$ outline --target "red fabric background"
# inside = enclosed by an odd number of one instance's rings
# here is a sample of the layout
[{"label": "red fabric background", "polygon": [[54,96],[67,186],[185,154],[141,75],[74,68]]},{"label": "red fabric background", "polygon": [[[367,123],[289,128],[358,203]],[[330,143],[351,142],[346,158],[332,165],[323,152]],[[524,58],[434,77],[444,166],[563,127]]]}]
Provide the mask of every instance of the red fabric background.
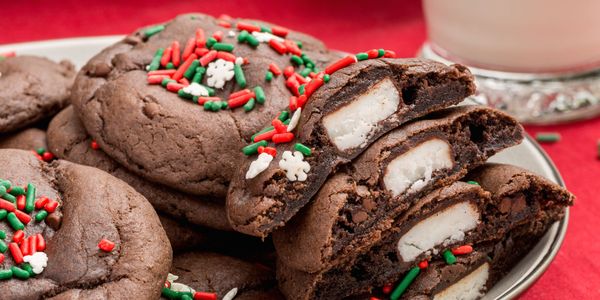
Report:
[{"label": "red fabric background", "polygon": [[[197,11],[217,15],[224,13],[237,17],[259,18],[310,33],[326,42],[332,48],[353,52],[379,47],[395,50],[401,56],[413,56],[426,37],[420,1],[317,1],[313,0],[295,1],[157,1],[153,0],[99,1],[64,0],[60,1],[24,0],[22,1],[0,1],[0,44],[46,39],[127,33],[142,25],[167,20],[180,13]],[[597,193],[600,182],[600,162],[596,156],[596,142],[600,137],[600,118],[593,120],[558,126],[526,128],[531,135],[541,131],[555,131],[561,133],[563,139],[557,143],[544,146],[560,170],[569,188],[579,198],[571,211],[571,219],[565,242],[556,259],[540,280],[523,295],[521,299],[600,299],[600,243],[596,229],[600,224],[600,200]]]}]

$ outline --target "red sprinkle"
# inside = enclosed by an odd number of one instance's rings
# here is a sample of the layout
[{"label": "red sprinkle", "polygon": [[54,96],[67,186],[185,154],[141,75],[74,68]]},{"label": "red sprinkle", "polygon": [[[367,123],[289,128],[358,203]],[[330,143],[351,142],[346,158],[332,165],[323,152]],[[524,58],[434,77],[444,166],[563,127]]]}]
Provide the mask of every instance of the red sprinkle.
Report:
[{"label": "red sprinkle", "polygon": [[204,47],[206,43],[206,40],[204,31],[202,28],[197,28],[195,37],[196,35],[195,43],[196,41],[196,46],[200,48],[200,47]]},{"label": "red sprinkle", "polygon": [[277,153],[277,150],[275,148],[271,147],[258,146],[258,152],[259,154],[264,153],[266,153],[272,156],[273,157],[275,157]]},{"label": "red sprinkle", "polygon": [[269,141],[267,140],[271,140],[276,133],[276,131],[275,130],[271,130],[264,133],[258,135],[254,137],[254,142],[258,142],[264,140]]},{"label": "red sprinkle", "polygon": [[206,66],[211,62],[216,59],[217,55],[217,51],[215,50],[211,50],[205,55],[201,58],[200,59],[200,63],[202,66]]},{"label": "red sprinkle", "polygon": [[300,95],[297,99],[296,104],[298,108],[303,108],[307,101],[307,96],[303,94],[304,95]]},{"label": "red sprinkle", "polygon": [[220,15],[219,15],[218,19],[223,20],[230,21],[234,19],[229,15],[227,14],[222,14]]},{"label": "red sprinkle", "polygon": [[28,214],[19,210],[15,210],[14,212],[16,216],[22,223],[26,225],[27,224],[31,221],[31,216]]},{"label": "red sprinkle", "polygon": [[14,242],[9,244],[9,249],[11,253],[13,260],[17,265],[23,263],[23,254],[17,243],[14,243]]},{"label": "red sprinkle", "polygon": [[208,101],[218,101],[222,100],[218,97],[198,97],[198,103],[199,105],[203,105]]},{"label": "red sprinkle", "polygon": [[115,245],[115,243],[110,241],[106,239],[102,239],[98,244],[98,248],[105,252],[110,252],[114,249]]},{"label": "red sprinkle", "polygon": [[380,298],[374,297],[370,297],[370,299],[368,300],[382,300]]},{"label": "red sprinkle", "polygon": [[277,133],[286,133],[287,131],[287,126],[283,124],[283,122],[277,118],[272,121],[272,124],[275,129]]},{"label": "red sprinkle", "polygon": [[222,51],[218,51],[217,54],[217,58],[219,59],[223,59],[231,62],[235,62],[236,58],[236,56],[228,52]]},{"label": "red sprinkle", "polygon": [[15,204],[12,203],[8,201],[1,199],[0,200],[0,209],[4,209],[8,211],[9,212],[14,212],[16,209]]},{"label": "red sprinkle", "polygon": [[171,60],[172,55],[172,51],[173,51],[171,47],[167,47],[164,51],[160,61],[161,66],[165,67]]},{"label": "red sprinkle", "polygon": [[349,55],[341,59],[330,65],[325,69],[325,73],[330,75],[337,71],[338,70],[346,67],[356,62],[356,57],[354,56]]},{"label": "red sprinkle", "polygon": [[295,55],[301,56],[302,52],[301,50],[294,41],[288,40],[284,40],[284,46],[286,47],[287,51]]},{"label": "red sprinkle", "polygon": [[392,284],[388,283],[383,286],[382,291],[386,295],[391,293],[393,287]]},{"label": "red sprinkle", "polygon": [[196,42],[194,38],[190,38],[186,43],[186,44],[183,51],[182,59],[185,61],[193,53],[196,46]]},{"label": "red sprinkle", "polygon": [[193,54],[190,54],[182,65],[180,65],[176,72],[172,75],[172,80],[173,78],[176,82],[177,81],[182,78],[186,70],[187,70],[194,60],[198,59],[197,58],[196,54],[192,53]]},{"label": "red sprinkle", "polygon": [[95,140],[92,140],[91,143],[91,148],[95,150],[101,149],[100,148],[98,144]]},{"label": "red sprinkle", "polygon": [[4,254],[0,253],[0,264],[2,264],[4,262],[5,258]]},{"label": "red sprinkle", "polygon": [[293,73],[292,76],[294,76],[299,83],[302,84],[307,84],[310,80],[297,73]]},{"label": "red sprinkle", "polygon": [[250,93],[252,92],[248,89],[244,89],[233,93],[229,95],[229,99],[237,98],[238,97],[242,95],[245,95]]},{"label": "red sprinkle", "polygon": [[171,44],[172,50],[172,62],[175,67],[177,67],[180,65],[181,61],[180,45],[178,41],[173,41],[172,46]]},{"label": "red sprinkle", "polygon": [[147,79],[147,83],[150,84],[161,84],[164,78],[170,78],[170,76],[168,75],[155,75],[151,76],[148,76]]},{"label": "red sprinkle", "polygon": [[201,57],[207,54],[210,50],[206,48],[196,48],[195,53],[198,57]]},{"label": "red sprinkle", "polygon": [[396,57],[396,53],[394,51],[390,50],[385,50],[383,57],[388,58],[394,58]]},{"label": "red sprinkle", "polygon": [[289,32],[290,31],[286,28],[279,26],[273,26],[271,29],[272,34],[285,38]]},{"label": "red sprinkle", "polygon": [[188,86],[190,84],[188,79],[184,77],[182,77],[178,82],[185,86]]},{"label": "red sprinkle", "polygon": [[217,296],[216,293],[199,292],[195,292],[194,295],[193,299],[196,300],[217,300]]},{"label": "red sprinkle", "polygon": [[28,254],[31,255],[37,252],[37,236],[35,235],[29,237],[29,241]]},{"label": "red sprinkle", "polygon": [[228,22],[223,20],[219,20],[217,23],[217,25],[218,25],[225,28],[231,28],[231,23]]},{"label": "red sprinkle", "polygon": [[294,134],[290,132],[286,133],[280,133],[276,134],[272,137],[272,141],[277,144],[281,143],[285,143],[290,142],[294,139]]},{"label": "red sprinkle", "polygon": [[282,72],[281,70],[275,63],[271,63],[269,66],[269,70],[276,76],[280,75]]},{"label": "red sprinkle", "polygon": [[20,195],[16,197],[16,201],[17,207],[18,209],[23,210],[25,207],[26,203],[26,199],[25,195]]},{"label": "red sprinkle", "polygon": [[418,263],[418,267],[421,269],[424,269],[428,267],[428,259],[427,261],[426,259]]},{"label": "red sprinkle", "polygon": [[45,240],[42,235],[38,233],[37,235],[36,233],[36,250],[39,251],[44,251],[46,248],[46,244]]},{"label": "red sprinkle", "polygon": [[53,200],[49,200],[44,206],[44,209],[49,213],[53,213],[55,211],[59,204],[57,201]]},{"label": "red sprinkle", "polygon": [[376,49],[372,49],[368,51],[367,52],[368,58],[371,59],[377,58],[379,55],[379,51]]},{"label": "red sprinkle", "polygon": [[55,158],[54,156],[51,152],[47,152],[47,151],[43,153],[42,157],[44,161],[48,162],[54,159]]},{"label": "red sprinkle", "polygon": [[30,255],[29,250],[29,246],[30,240],[27,238],[25,238],[20,245],[20,250],[23,256],[25,256]]},{"label": "red sprinkle", "polygon": [[470,245],[462,245],[464,246],[460,246],[451,250],[452,254],[457,255],[463,255],[471,253],[473,251],[473,247]]},{"label": "red sprinkle", "polygon": [[269,40],[269,44],[271,47],[272,48],[280,54],[282,55],[286,53],[287,53],[287,49],[285,45],[279,42],[274,39]]},{"label": "red sprinkle", "polygon": [[37,159],[41,161],[42,159],[43,161],[43,157],[38,154],[37,153],[37,152],[32,150],[31,152],[32,152]]},{"label": "red sprinkle", "polygon": [[222,40],[223,36],[223,32],[221,31],[216,31],[214,32],[212,37],[219,42]]},{"label": "red sprinkle", "polygon": [[317,77],[312,79],[305,87],[304,94],[305,95],[308,97],[310,97],[314,92],[316,90],[324,84],[324,80],[320,77]]},{"label": "red sprinkle", "polygon": [[240,31],[245,30],[249,32],[260,31],[262,31],[261,30],[260,26],[255,25],[247,23],[242,22],[238,22],[237,25],[237,27]]},{"label": "red sprinkle", "polygon": [[39,198],[35,201],[34,207],[35,205],[35,209],[39,210],[39,209],[43,208],[46,203],[48,203],[49,199],[47,197],[43,196]]},{"label": "red sprinkle", "polygon": [[294,111],[298,108],[297,101],[297,97],[293,96],[291,96],[289,101],[289,105],[290,111]]},{"label": "red sprinkle", "polygon": [[231,108],[235,108],[243,105],[247,103],[250,99],[255,97],[255,94],[252,92],[250,93],[243,94],[234,98],[230,98],[228,101],[228,107]]},{"label": "red sprinkle", "polygon": [[288,66],[284,68],[283,73],[286,78],[288,78],[294,74],[295,72],[294,67],[292,66]]},{"label": "red sprinkle", "polygon": [[173,69],[169,69],[171,70],[157,70],[148,72],[148,76],[162,75],[166,75],[170,76],[174,74],[177,71]]},{"label": "red sprinkle", "polygon": [[181,89],[185,87],[184,85],[179,83],[173,82],[169,82],[166,87],[168,91],[170,91],[176,93]]},{"label": "red sprinkle", "polygon": [[13,234],[12,241],[18,244],[20,244],[23,240],[25,236],[25,235],[24,231],[20,230],[18,230]]}]

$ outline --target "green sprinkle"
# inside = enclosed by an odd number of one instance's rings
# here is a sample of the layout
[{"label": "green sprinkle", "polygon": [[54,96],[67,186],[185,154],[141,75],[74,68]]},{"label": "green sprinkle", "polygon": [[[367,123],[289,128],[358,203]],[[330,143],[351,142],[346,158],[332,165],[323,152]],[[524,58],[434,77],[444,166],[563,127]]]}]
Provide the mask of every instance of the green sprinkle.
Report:
[{"label": "green sprinkle", "polygon": [[254,88],[254,92],[256,97],[256,102],[260,104],[264,104],[266,99],[264,91],[261,86],[257,86]]},{"label": "green sprinkle", "polygon": [[256,102],[254,98],[250,98],[247,103],[243,105],[244,110],[247,112],[251,111],[255,106],[255,102]]},{"label": "green sprinkle", "polygon": [[258,153],[258,147],[261,146],[266,147],[268,144],[268,142],[264,140],[245,146],[242,150],[243,154],[248,156],[251,155]]},{"label": "green sprinkle", "polygon": [[378,57],[382,57],[385,53],[385,50],[383,49],[378,49]]},{"label": "green sprinkle", "polygon": [[303,61],[305,66],[312,69],[315,65],[314,61],[309,57],[305,54],[302,54],[301,57]]},{"label": "green sprinkle", "polygon": [[2,240],[0,240],[0,251],[1,253],[5,253],[8,249],[8,245]]},{"label": "green sprinkle", "polygon": [[206,42],[206,46],[207,48],[211,48],[216,42],[217,44],[217,40],[213,37],[209,37],[211,38],[208,38]]},{"label": "green sprinkle", "polygon": [[[0,180],[0,186],[5,188],[4,192],[6,192],[6,190],[10,189],[12,185],[12,183],[10,181],[6,180]],[[2,193],[0,193],[0,194],[4,194]]]},{"label": "green sprinkle", "polygon": [[211,110],[212,108],[212,101],[206,101],[203,106],[204,108],[204,110]]},{"label": "green sprinkle", "polygon": [[366,53],[360,53],[356,54],[356,57],[358,61],[367,60],[368,58],[368,54]]},{"label": "green sprinkle", "polygon": [[192,79],[200,63],[199,64],[199,60],[193,60],[191,64],[186,70],[184,73],[184,77],[190,80]]},{"label": "green sprinkle", "polygon": [[300,95],[303,95],[305,90],[305,84],[303,84],[298,87],[298,91]]},{"label": "green sprinkle", "polygon": [[13,274],[11,270],[9,269],[3,269],[5,270],[0,270],[0,280],[2,280],[11,279]]},{"label": "green sprinkle", "polygon": [[456,263],[457,259],[456,258],[452,253],[451,251],[447,249],[443,252],[443,256],[447,264],[451,265],[455,263]]},{"label": "green sprinkle", "polygon": [[237,64],[235,64],[234,67],[234,73],[235,79],[237,83],[241,88],[245,88],[246,86],[246,81],[241,65]]},{"label": "green sprinkle", "polygon": [[206,68],[202,67],[197,67],[195,71],[195,74],[192,80],[192,82],[200,83],[201,82],[206,71]]},{"label": "green sprinkle", "polygon": [[159,48],[156,52],[148,68],[148,71],[151,71],[158,70],[160,66],[160,61],[162,56],[164,52],[164,50],[163,48]]},{"label": "green sprinkle", "polygon": [[216,101],[212,102],[211,106],[211,110],[215,112],[219,112],[217,111],[221,110],[221,102],[219,101]]},{"label": "green sprinkle", "polygon": [[270,71],[267,71],[266,74],[265,79],[268,83],[269,82],[273,79],[274,74]]},{"label": "green sprinkle", "polygon": [[165,26],[163,25],[159,25],[152,27],[144,31],[144,36],[147,38],[151,36],[164,30],[165,28]]},{"label": "green sprinkle", "polygon": [[2,239],[2,240],[6,238],[6,233],[2,230],[0,230],[0,239]]},{"label": "green sprinkle", "polygon": [[267,127],[258,132],[251,136],[251,140],[254,142],[255,137],[260,134],[273,130],[275,128],[272,126],[268,126],[270,127]]},{"label": "green sprinkle", "polygon": [[296,143],[294,146],[294,149],[300,152],[305,156],[310,156],[312,152],[310,148],[300,143]]},{"label": "green sprinkle", "polygon": [[36,188],[33,184],[29,183],[27,187],[26,199],[25,208],[25,212],[29,213],[33,211],[35,207],[34,204],[36,193]]},{"label": "green sprinkle", "polygon": [[289,124],[291,121],[291,119],[288,119],[284,121],[283,122],[284,125],[289,125]]},{"label": "green sprinkle", "polygon": [[228,102],[226,101],[221,101],[221,109],[223,109],[223,110],[228,108]]},{"label": "green sprinkle", "polygon": [[241,42],[245,42],[249,35],[249,32],[245,30],[243,30],[238,34],[237,38],[238,42],[243,43]]},{"label": "green sprinkle", "polygon": [[45,210],[43,209],[36,213],[35,218],[36,222],[40,222],[44,220],[48,216],[48,212]]},{"label": "green sprinkle", "polygon": [[34,274],[33,269],[29,263],[25,263],[22,265],[22,269],[28,272],[30,276],[33,276]]},{"label": "green sprinkle", "polygon": [[330,76],[329,74],[325,74],[323,77],[324,82],[326,83],[330,81]]},{"label": "green sprinkle", "polygon": [[36,151],[37,154],[42,155],[43,155],[44,152],[46,152],[46,149],[42,147],[40,149],[39,147]]},{"label": "green sprinkle", "polygon": [[2,194],[2,198],[3,198],[8,201],[14,203],[16,203],[16,198],[12,195],[10,193],[6,193],[6,191],[3,196]]},{"label": "green sprinkle", "polygon": [[296,55],[292,55],[290,59],[291,62],[296,65],[299,66],[304,64],[304,62],[302,58]]},{"label": "green sprinkle", "polygon": [[468,184],[477,185],[478,185],[480,184],[476,181],[467,181]]},{"label": "green sprinkle", "polygon": [[302,49],[303,45],[301,41],[296,41],[297,46],[301,49]]},{"label": "green sprinkle", "polygon": [[10,190],[10,194],[15,196],[24,195],[26,193],[24,188],[20,186],[15,186]]},{"label": "green sprinkle", "polygon": [[180,299],[183,300],[192,300],[194,299],[190,296],[186,294],[183,295],[182,294]]},{"label": "green sprinkle", "polygon": [[0,220],[1,220],[5,219],[8,213],[6,210],[2,209],[0,211]]},{"label": "green sprinkle", "polygon": [[249,45],[253,47],[257,47],[260,43],[256,37],[254,35],[250,34],[249,34],[246,39],[246,41]]},{"label": "green sprinkle", "polygon": [[178,94],[178,96],[185,99],[189,99],[189,100],[193,99],[193,95],[188,93],[183,90],[185,89],[180,89],[177,94]]},{"label": "green sprinkle", "polygon": [[547,133],[537,133],[536,136],[536,140],[541,143],[552,143],[560,141],[560,139],[561,137],[559,133],[549,132]]},{"label": "green sprinkle", "polygon": [[212,88],[205,85],[202,85],[202,87],[203,87],[209,92],[209,96],[214,96],[215,93],[215,89]]},{"label": "green sprinkle", "polygon": [[222,43],[216,42],[218,43],[214,43],[214,44],[212,47],[213,50],[221,51],[232,52],[234,48],[234,45],[227,43]]},{"label": "green sprinkle", "polygon": [[167,62],[166,69],[175,69],[175,67],[173,63],[172,62],[169,62],[168,64]]},{"label": "green sprinkle", "polygon": [[394,290],[390,296],[390,300],[396,300],[400,298],[405,291],[418,275],[420,272],[420,268],[418,267],[413,267],[402,280]]},{"label": "green sprinkle", "polygon": [[278,119],[283,122],[284,121],[288,119],[289,117],[289,112],[286,110],[283,111],[279,114]]},{"label": "green sprinkle", "polygon": [[14,230],[22,230],[25,228],[23,224],[17,217],[13,212],[9,212],[7,216],[7,220],[11,226]]},{"label": "green sprinkle", "polygon": [[308,68],[304,68],[301,72],[300,70],[300,74],[302,77],[306,77],[309,76],[312,71],[312,69],[307,67]]},{"label": "green sprinkle", "polygon": [[272,33],[271,28],[264,26],[260,26],[261,30],[261,32],[265,32]]},{"label": "green sprinkle", "polygon": [[166,87],[168,83],[172,82],[176,82],[175,80],[168,78],[164,78],[161,83],[162,86],[165,87]]},{"label": "green sprinkle", "polygon": [[30,278],[30,274],[27,271],[20,268],[16,266],[13,266],[9,269],[11,270],[14,277],[16,278],[25,280]]}]

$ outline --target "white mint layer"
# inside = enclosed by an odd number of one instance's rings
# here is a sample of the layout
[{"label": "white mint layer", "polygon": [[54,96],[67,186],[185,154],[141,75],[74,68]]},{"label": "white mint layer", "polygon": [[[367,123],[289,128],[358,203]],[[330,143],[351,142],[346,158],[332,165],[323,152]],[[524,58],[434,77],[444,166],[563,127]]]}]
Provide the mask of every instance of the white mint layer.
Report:
[{"label": "white mint layer", "polygon": [[392,192],[393,196],[397,196],[408,190],[412,192],[417,191],[425,186],[431,179],[434,171],[453,167],[453,157],[451,149],[447,142],[438,138],[434,138],[422,143],[393,159],[386,168],[383,180],[387,189]]},{"label": "white mint layer", "polygon": [[478,225],[480,218],[480,214],[476,205],[469,201],[463,201],[452,205],[420,221],[401,237],[397,246],[400,255],[405,262],[410,262],[414,260],[422,253],[433,250],[433,248],[439,245],[445,245],[464,240],[465,233],[473,229]]},{"label": "white mint layer", "polygon": [[471,300],[478,299],[484,295],[484,288],[489,276],[489,263],[484,263],[469,274],[450,286],[433,296],[433,300]]},{"label": "white mint layer", "polygon": [[391,79],[387,78],[377,83],[369,90],[365,93],[359,96],[347,105],[331,113],[324,117],[323,123],[328,135],[332,142],[338,149],[343,151],[349,149],[365,146],[365,144],[377,127],[379,122],[394,114],[398,108],[400,101],[400,97],[398,92]]}]

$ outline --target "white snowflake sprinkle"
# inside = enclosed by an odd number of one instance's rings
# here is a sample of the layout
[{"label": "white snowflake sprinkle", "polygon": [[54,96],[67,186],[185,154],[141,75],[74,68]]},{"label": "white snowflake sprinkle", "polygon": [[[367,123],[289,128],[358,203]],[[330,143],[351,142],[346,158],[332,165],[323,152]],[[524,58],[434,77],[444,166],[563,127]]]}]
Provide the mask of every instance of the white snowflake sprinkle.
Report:
[{"label": "white snowflake sprinkle", "polygon": [[237,287],[230,290],[230,291],[226,293],[222,300],[230,300],[235,299],[233,298],[237,295],[238,289]]},{"label": "white snowflake sprinkle", "polygon": [[251,179],[255,177],[262,172],[267,169],[273,158],[272,156],[266,153],[261,153],[256,160],[252,162],[246,174],[246,179]]},{"label": "white snowflake sprinkle", "polygon": [[172,283],[178,279],[179,278],[178,276],[171,273],[168,273],[167,280],[168,281],[171,283]]},{"label": "white snowflake sprinkle", "polygon": [[233,30],[229,30],[231,31],[228,31],[228,37],[234,37],[236,35],[234,31]]},{"label": "white snowflake sprinkle", "polygon": [[183,88],[183,91],[194,96],[203,97],[209,96],[209,91],[203,86],[195,82],[192,82],[191,84]]},{"label": "white snowflake sprinkle", "polygon": [[48,256],[43,252],[36,252],[35,254],[29,255],[23,257],[23,261],[28,263],[31,265],[32,269],[35,274],[39,274],[43,272],[44,268],[47,266]]},{"label": "white snowflake sprinkle", "polygon": [[187,285],[181,283],[173,282],[171,285],[170,290],[177,292],[186,292],[195,293],[195,290],[190,287]]},{"label": "white snowflake sprinkle", "polygon": [[297,109],[292,116],[290,121],[287,127],[287,131],[290,132],[295,129],[300,119],[301,113],[301,108],[297,108]]},{"label": "white snowflake sprinkle", "polygon": [[291,181],[305,181],[307,178],[307,174],[310,170],[310,166],[308,162],[304,161],[304,157],[301,152],[297,151],[292,152],[290,151],[285,151],[282,155],[281,161],[280,159],[279,163],[279,167],[285,171],[286,171],[286,177]]},{"label": "white snowflake sprinkle", "polygon": [[218,88],[223,88],[226,82],[232,79],[234,75],[234,63],[221,59],[217,59],[216,61],[209,63],[206,73],[207,77],[207,85],[211,87]]},{"label": "white snowflake sprinkle", "polygon": [[256,31],[251,34],[260,42],[267,43],[272,39],[273,39],[279,42],[284,42],[284,39],[280,37],[267,32],[258,32]]}]

